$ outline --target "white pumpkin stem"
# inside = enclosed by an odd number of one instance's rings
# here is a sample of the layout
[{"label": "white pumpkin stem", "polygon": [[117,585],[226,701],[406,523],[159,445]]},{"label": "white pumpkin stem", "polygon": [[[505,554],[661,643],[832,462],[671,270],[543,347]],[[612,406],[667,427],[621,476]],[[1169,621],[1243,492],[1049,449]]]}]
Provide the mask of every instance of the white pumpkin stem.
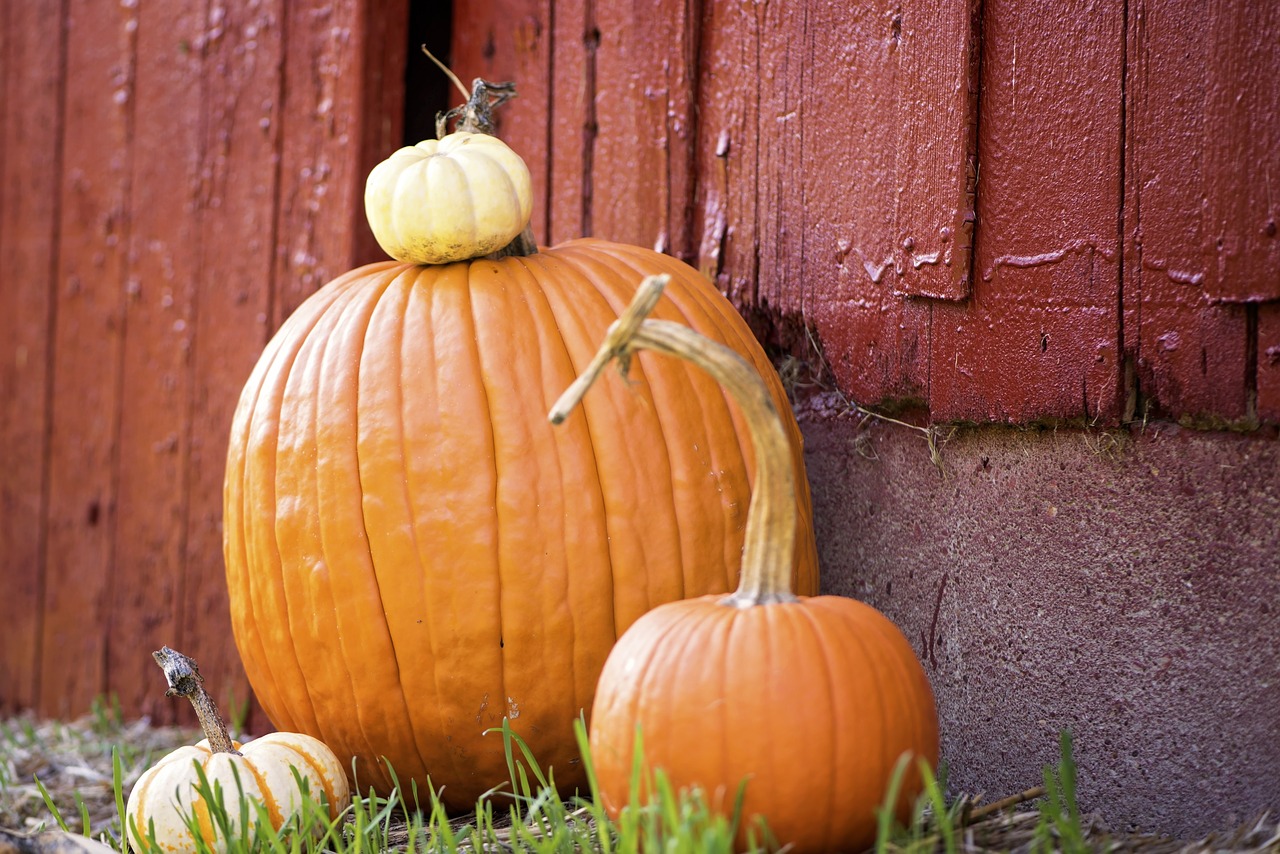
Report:
[{"label": "white pumpkin stem", "polygon": [[[496,136],[496,127],[493,117],[493,110],[508,100],[517,96],[515,82],[494,83],[478,78],[474,78],[472,91],[469,96],[455,74],[437,59],[423,45],[422,51],[447,74],[467,99],[463,105],[437,114],[436,123],[437,139],[442,138],[448,133],[448,122],[453,119],[459,119],[455,130]],[[483,257],[487,260],[498,260],[505,257],[534,255],[539,249],[530,224],[520,234],[504,247]]]},{"label": "white pumpkin stem", "polygon": [[204,687],[204,681],[198,670],[195,660],[164,645],[160,650],[152,653],[154,659],[163,670],[169,687],[165,696],[186,696],[193,705],[205,736],[208,740],[211,752],[222,752],[240,755],[236,750],[213,700]]},{"label": "white pumpkin stem", "polygon": [[437,113],[436,122],[437,139],[443,138],[448,132],[449,120],[458,119],[455,131],[496,135],[496,127],[493,117],[493,109],[516,96],[516,86],[514,82],[494,83],[475,77],[471,95],[464,104],[446,111]]},{"label": "white pumpkin stem", "polygon": [[459,91],[464,99],[468,98],[469,94],[466,88],[454,72],[445,64],[431,53],[424,43],[421,47],[422,52],[445,74]]},{"label": "white pumpkin stem", "polygon": [[684,325],[667,321],[646,319],[658,301],[670,277],[663,275],[645,278],[628,308],[608,329],[604,342],[590,364],[558,400],[548,416],[553,424],[562,423],[610,361],[617,360],[624,378],[635,350],[648,349],[687,360],[709,373],[727,390],[741,410],[749,429],[756,460],[756,475],[748,510],[739,588],[721,603],[740,608],[796,600],[791,584],[797,521],[795,478],[789,438],[766,385],[753,367],[734,350],[711,340]]}]

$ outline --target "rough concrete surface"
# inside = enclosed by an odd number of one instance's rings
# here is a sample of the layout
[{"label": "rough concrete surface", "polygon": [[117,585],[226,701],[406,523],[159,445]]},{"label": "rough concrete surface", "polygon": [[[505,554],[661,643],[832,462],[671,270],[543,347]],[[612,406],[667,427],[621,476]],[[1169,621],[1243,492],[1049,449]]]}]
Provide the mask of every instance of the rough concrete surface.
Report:
[{"label": "rough concrete surface", "polygon": [[935,689],[952,792],[983,792],[991,800],[1040,783],[1044,764],[1056,762],[1060,729],[1073,734],[1082,810],[1099,812],[1113,830],[1138,829],[1189,837],[1224,828],[1268,809],[1280,813],[1280,444],[1273,436],[1195,432],[1164,424],[1127,431],[960,429],[941,448],[944,472],[933,465],[922,433],[898,425],[810,415],[802,418],[825,592],[855,596],[880,608],[898,623],[916,646]]}]

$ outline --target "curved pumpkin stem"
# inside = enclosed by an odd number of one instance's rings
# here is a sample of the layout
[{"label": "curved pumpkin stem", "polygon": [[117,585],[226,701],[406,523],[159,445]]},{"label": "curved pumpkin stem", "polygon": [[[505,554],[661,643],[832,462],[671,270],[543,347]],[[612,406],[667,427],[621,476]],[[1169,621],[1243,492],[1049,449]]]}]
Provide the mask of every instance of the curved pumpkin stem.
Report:
[{"label": "curved pumpkin stem", "polygon": [[[427,49],[426,45],[421,45],[421,51],[438,66],[467,100],[464,104],[446,111],[439,111],[436,116],[436,129],[437,139],[442,139],[448,132],[448,122],[457,119],[456,130],[466,132],[497,136],[492,110],[517,95],[515,82],[490,82],[480,78],[474,78],[472,91],[469,95],[457,75]],[[483,257],[488,260],[497,260],[505,257],[533,255],[539,250],[530,225],[526,225],[523,231],[506,246]]]},{"label": "curved pumpkin stem", "polygon": [[169,688],[165,696],[185,696],[191,701],[211,750],[215,753],[222,752],[240,755],[236,750],[212,698],[204,688],[203,680],[195,660],[164,645],[160,650],[152,653],[154,659],[164,671]]},{"label": "curved pumpkin stem", "polygon": [[615,359],[625,377],[634,351],[647,349],[684,359],[705,370],[730,393],[746,420],[756,458],[756,476],[749,505],[739,587],[721,603],[741,607],[797,600],[790,589],[797,521],[795,478],[792,466],[790,442],[768,390],[755,369],[735,351],[675,322],[645,319],[657,303],[670,277],[664,275],[646,277],[625,312],[608,329],[605,340],[590,364],[558,400],[548,416],[554,425],[564,420],[609,363]]},{"label": "curved pumpkin stem", "polygon": [[[496,127],[493,117],[493,109],[516,96],[516,84],[512,82],[494,83],[475,77],[470,95],[464,104],[447,111],[438,112],[436,118],[436,131],[438,140],[447,134],[449,120],[458,119],[455,130],[496,136]],[[528,256],[537,253],[537,243],[529,224],[520,234],[504,247],[483,257],[489,261],[512,256]],[[437,59],[423,46],[422,51],[444,71],[465,95],[466,91],[451,70]]]}]

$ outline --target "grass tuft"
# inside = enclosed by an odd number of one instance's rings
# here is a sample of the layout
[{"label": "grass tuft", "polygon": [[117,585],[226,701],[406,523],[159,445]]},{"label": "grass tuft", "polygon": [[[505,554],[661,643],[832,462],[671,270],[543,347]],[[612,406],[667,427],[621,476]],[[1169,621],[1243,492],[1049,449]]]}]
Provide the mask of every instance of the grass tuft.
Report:
[{"label": "grass tuft", "polygon": [[[280,831],[273,829],[263,807],[200,779],[197,793],[210,805],[216,840],[201,840],[196,854],[226,850],[232,854],[369,854],[376,852],[591,852],[633,854],[642,851],[707,854],[732,851],[742,817],[743,788],[729,817],[712,812],[702,791],[677,791],[662,771],[642,772],[643,741],[638,734],[631,800],[614,819],[592,795],[598,790],[583,719],[574,722],[588,782],[588,792],[560,793],[551,770],[540,768],[528,745],[506,721],[492,732],[500,737],[510,780],[485,795],[467,815],[448,816],[429,780],[421,793],[413,780],[406,786],[392,772],[393,790],[386,798],[371,791],[355,796],[333,820],[326,804],[311,802]],[[1044,767],[1044,786],[978,809],[963,797],[948,801],[945,774],[905,758],[897,764],[878,816],[877,854],[953,854],[994,851],[1044,852],[1141,851],[1145,854],[1280,850],[1280,828],[1264,818],[1226,837],[1212,838],[1200,846],[1150,836],[1110,837],[1079,810],[1072,738],[1062,733],[1057,764]],[[93,837],[118,851],[125,851],[124,813],[127,794],[143,771],[174,747],[199,740],[195,730],[159,729],[124,722],[116,702],[104,702],[83,720],[70,724],[15,719],[0,722],[0,826],[32,831],[55,827]],[[898,822],[893,809],[909,770],[924,783],[906,824]],[[766,826],[749,827],[751,851],[778,851]],[[156,850],[148,829],[127,828],[137,850]],[[1013,811],[1012,807],[1037,795],[1036,809]]]}]

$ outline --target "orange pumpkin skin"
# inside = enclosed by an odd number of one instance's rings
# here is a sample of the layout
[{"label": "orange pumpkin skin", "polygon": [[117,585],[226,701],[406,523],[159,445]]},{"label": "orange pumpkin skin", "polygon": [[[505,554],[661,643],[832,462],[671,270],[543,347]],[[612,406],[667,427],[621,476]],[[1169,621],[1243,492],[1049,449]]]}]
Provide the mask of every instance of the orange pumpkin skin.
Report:
[{"label": "orange pumpkin skin", "polygon": [[[676,789],[702,787],[714,808],[728,815],[743,779],[747,781],[739,846],[745,845],[753,816],[764,815],[775,839],[795,852],[860,851],[875,843],[877,808],[881,805],[896,762],[905,751],[938,765],[939,736],[933,696],[926,676],[909,643],[895,625],[873,607],[845,597],[824,596],[746,608],[727,607],[711,596],[663,605],[640,618],[617,643],[602,672],[590,723],[591,751],[603,804],[614,818],[629,801],[636,730],[642,733],[644,766],[662,769]],[[905,819],[921,785],[913,763],[899,799],[899,818]]]},{"label": "orange pumpkin skin", "polygon": [[[587,404],[587,417],[554,429],[546,420],[547,407],[594,354],[599,336],[626,305],[645,273],[673,275],[662,313],[738,350],[767,377],[780,412],[790,413],[778,376],[734,309],[701,274],[679,261],[642,248],[582,239],[529,256],[421,267],[391,262],[367,266],[338,278],[308,299],[274,336],[244,388],[231,431],[224,495],[224,550],[235,640],[255,694],[276,727],[317,736],[341,757],[357,757],[357,785],[391,788],[384,756],[400,779],[440,787],[450,809],[470,809],[479,795],[508,778],[500,737],[482,733],[507,718],[566,793],[584,782],[571,722],[592,704],[597,676],[616,637],[641,615],[662,602],[731,590],[736,582],[754,462],[745,425],[713,379],[674,360],[638,358],[629,385],[615,383]],[[799,592],[817,592],[817,566],[799,431],[788,413],[799,490],[795,582]]]}]

